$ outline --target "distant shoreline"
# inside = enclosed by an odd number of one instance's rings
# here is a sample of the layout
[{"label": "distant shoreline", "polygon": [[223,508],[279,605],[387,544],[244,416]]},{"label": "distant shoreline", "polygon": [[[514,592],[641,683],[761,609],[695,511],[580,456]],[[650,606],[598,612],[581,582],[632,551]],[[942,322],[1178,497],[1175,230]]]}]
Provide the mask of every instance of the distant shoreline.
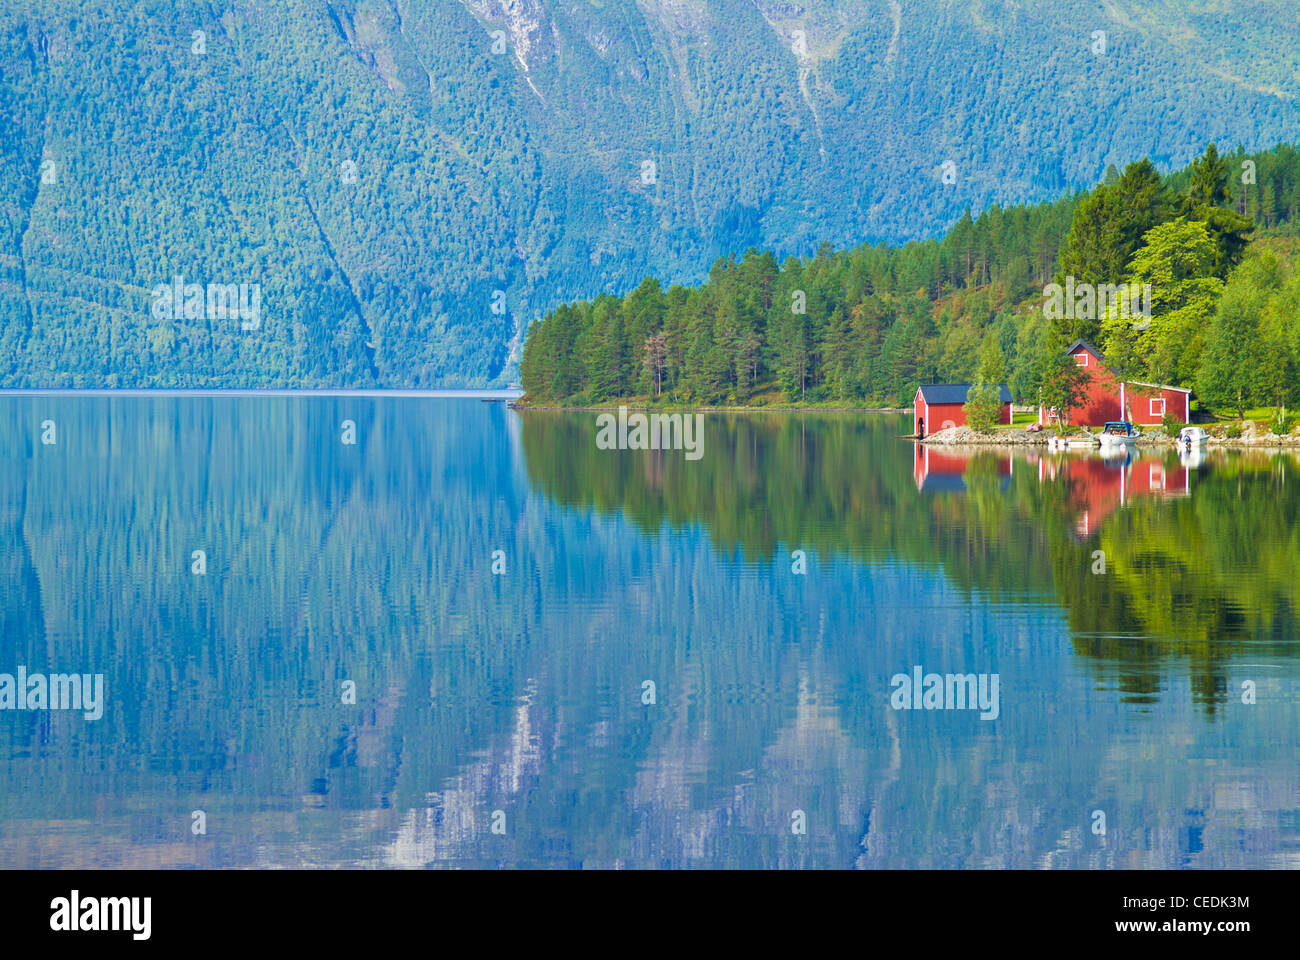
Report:
[{"label": "distant shoreline", "polygon": [[[937,448],[973,446],[990,447],[1002,447],[1047,446],[1049,433],[1044,431],[1040,433],[1015,433],[1010,436],[992,435],[963,435],[959,437],[942,437],[937,434],[924,438],[912,438],[918,443]],[[1255,437],[1227,438],[1211,437],[1202,445],[1201,449],[1218,448],[1263,448],[1286,449],[1300,448],[1300,435],[1281,436],[1269,434],[1265,434]],[[1152,434],[1140,436],[1135,445],[1139,449],[1176,448],[1180,445],[1176,438]],[[1072,452],[1089,452],[1076,450]]]}]

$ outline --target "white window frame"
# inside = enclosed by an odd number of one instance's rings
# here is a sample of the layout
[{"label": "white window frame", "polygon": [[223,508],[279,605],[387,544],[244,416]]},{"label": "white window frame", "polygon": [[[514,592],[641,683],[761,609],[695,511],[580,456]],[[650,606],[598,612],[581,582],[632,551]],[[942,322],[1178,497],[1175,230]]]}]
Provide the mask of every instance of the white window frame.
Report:
[{"label": "white window frame", "polygon": [[1075,353],[1076,365],[1082,367],[1089,367],[1089,354],[1087,350],[1082,350],[1076,354]]},{"label": "white window frame", "polygon": [[[1157,416],[1164,417],[1167,407],[1166,398],[1162,397],[1151,397],[1149,400],[1149,415],[1153,417]],[[1158,413],[1155,408],[1156,403],[1161,404]]]}]

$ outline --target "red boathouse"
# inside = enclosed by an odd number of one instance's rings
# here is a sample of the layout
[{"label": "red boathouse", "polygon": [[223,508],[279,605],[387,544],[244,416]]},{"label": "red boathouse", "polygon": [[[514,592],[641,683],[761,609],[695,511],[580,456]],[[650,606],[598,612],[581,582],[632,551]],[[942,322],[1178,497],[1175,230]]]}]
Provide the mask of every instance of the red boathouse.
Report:
[{"label": "red boathouse", "polygon": [[[920,386],[914,399],[914,435],[922,438],[944,429],[965,425],[967,421],[963,406],[967,401],[972,384],[930,384]],[[1007,384],[998,384],[999,394],[1002,402],[999,422],[1008,425],[1012,422],[1011,395]]]},{"label": "red boathouse", "polygon": [[[1126,420],[1139,425],[1160,425],[1167,413],[1184,424],[1190,421],[1190,389],[1132,381],[1123,381],[1107,366],[1101,352],[1086,340],[1079,339],[1065,351],[1090,374],[1083,405],[1068,412],[1072,425],[1098,427],[1108,422]],[[1056,411],[1039,408],[1039,423],[1045,425],[1056,421]]]}]

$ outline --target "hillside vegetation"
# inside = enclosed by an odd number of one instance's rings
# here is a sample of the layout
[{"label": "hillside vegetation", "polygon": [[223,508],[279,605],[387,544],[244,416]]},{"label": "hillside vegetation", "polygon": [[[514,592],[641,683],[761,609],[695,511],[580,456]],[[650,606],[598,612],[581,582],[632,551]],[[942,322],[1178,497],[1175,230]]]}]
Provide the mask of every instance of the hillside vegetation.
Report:
[{"label": "hillside vegetation", "polygon": [[[784,259],[755,250],[716,261],[705,283],[691,289],[647,279],[623,298],[604,296],[559,307],[530,331],[521,368],[529,402],[604,403],[626,398],[687,404],[766,403],[907,404],[919,383],[1007,379],[1018,402],[1036,402],[1064,347],[1080,336],[1098,345],[1121,374],[1141,380],[1190,385],[1211,402],[1234,405],[1295,403],[1300,344],[1300,281],[1291,241],[1300,222],[1300,150],[1286,144],[1264,153],[1221,155],[1212,143],[1190,167],[1163,178],[1145,159],[1111,171],[1092,191],[1043,205],[991,208],[975,219],[966,214],[942,239],[893,247],[866,244],[838,253],[825,243],[813,257]],[[1045,292],[1051,284],[1149,288],[1149,296],[1052,314]],[[1147,317],[1132,315],[1147,300]]]},{"label": "hillside vegetation", "polygon": [[[944,1],[639,0],[635,3],[562,3],[557,0],[279,0],[261,5],[152,0],[106,6],[73,0],[8,0],[0,18],[0,387],[477,385],[515,380],[523,328],[559,304],[604,293],[625,294],[644,277],[697,285],[717,258],[753,247],[808,258],[823,241],[836,248],[934,238],[971,212],[1067,197],[1142,156],[1166,171],[1184,165],[1211,140],[1255,150],[1295,137],[1300,52],[1292,4],[1148,0],[951,3]],[[255,325],[203,310],[155,311],[159,287],[183,283],[257,286],[261,309]],[[1030,244],[1029,277],[1051,252]],[[1042,241],[1060,233],[1042,221]]]}]

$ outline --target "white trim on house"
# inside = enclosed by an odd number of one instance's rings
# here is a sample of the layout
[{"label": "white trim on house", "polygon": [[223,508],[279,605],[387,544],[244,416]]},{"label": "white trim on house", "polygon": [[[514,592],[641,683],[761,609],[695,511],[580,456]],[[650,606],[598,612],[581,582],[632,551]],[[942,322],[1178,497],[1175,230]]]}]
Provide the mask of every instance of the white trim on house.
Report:
[{"label": "white trim on house", "polygon": [[[1165,397],[1149,397],[1149,416],[1153,417],[1158,416],[1163,417],[1166,413],[1167,406]],[[1157,413],[1156,406],[1158,402],[1160,407]]]},{"label": "white trim on house", "polygon": [[[1184,410],[1181,419],[1185,423],[1190,421],[1190,396],[1193,389],[1164,384],[1152,383],[1134,380],[1121,382],[1121,406],[1126,412],[1124,416],[1128,417],[1127,399],[1126,392],[1127,384],[1131,383],[1138,387],[1144,387],[1163,392],[1171,391],[1183,394],[1184,400]],[[1164,400],[1165,404],[1164,409],[1160,414],[1156,414],[1149,403],[1149,416],[1163,416],[1168,410],[1168,398],[1148,397],[1153,401],[1157,399]]]},{"label": "white trim on house", "polygon": [[1133,380],[1127,381],[1139,386],[1143,386],[1150,387],[1162,390],[1171,390],[1191,394],[1192,388],[1185,388],[1164,384],[1159,384]]}]

